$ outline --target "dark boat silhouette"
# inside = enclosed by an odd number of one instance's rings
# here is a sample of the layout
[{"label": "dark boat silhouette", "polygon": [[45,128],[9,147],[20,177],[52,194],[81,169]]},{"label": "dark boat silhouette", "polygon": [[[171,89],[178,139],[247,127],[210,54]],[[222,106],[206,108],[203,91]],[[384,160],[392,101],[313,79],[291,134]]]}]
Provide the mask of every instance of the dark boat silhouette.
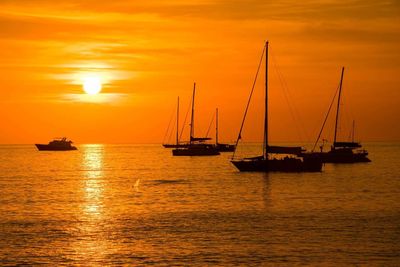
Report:
[{"label": "dark boat silhouette", "polygon": [[179,149],[175,149],[172,151],[174,156],[209,156],[218,155],[220,154],[218,149],[217,149],[215,145],[211,144],[196,144],[192,145],[187,146],[189,147]]},{"label": "dark boat silhouette", "polygon": [[[175,144],[171,143],[162,143],[163,147],[168,148],[183,148],[188,147],[189,143],[187,142],[183,142],[185,143],[180,142],[179,133],[179,97],[178,97],[177,101],[177,105],[176,122],[176,140]],[[167,131],[166,136],[168,133],[168,128]]]},{"label": "dark boat silhouette", "polygon": [[216,110],[216,141],[215,145],[218,151],[221,152],[234,152],[236,148],[236,146],[235,144],[231,144],[219,143],[218,140],[219,142],[218,136],[219,132],[218,127],[219,127],[218,114],[218,107]]},{"label": "dark boat silhouette", "polygon": [[194,104],[196,88],[196,83],[194,83],[192,102],[191,122],[190,125],[190,136],[189,143],[184,147],[180,147],[172,150],[173,156],[208,156],[219,155],[220,153],[217,148],[214,144],[210,144],[204,143],[212,138],[207,137],[194,137]]},{"label": "dark boat silhouette", "polygon": [[329,108],[321,129],[313,148],[311,152],[302,153],[302,155],[319,157],[323,163],[347,163],[368,162],[372,161],[368,157],[368,152],[364,149],[362,149],[362,145],[358,142],[354,142],[354,122],[353,120],[352,141],[350,142],[341,142],[337,141],[338,124],[340,111],[340,103],[342,88],[344,72],[344,66],[342,69],[339,87],[337,105],[335,124],[334,135],[334,141],[330,151],[325,152],[323,151],[324,141],[320,148],[321,152],[313,152],[320,138],[331,109],[334,100],[336,97],[336,93],[333,99]]},{"label": "dark boat silhouette", "polygon": [[78,149],[74,146],[72,146],[72,144],[73,142],[64,137],[63,138],[53,139],[55,140],[51,141],[47,144],[35,144],[39,151],[61,151],[76,150]]},{"label": "dark boat silhouette", "polygon": [[177,144],[163,144],[163,147],[166,148],[184,148],[189,146],[189,144],[187,143],[181,143]]},{"label": "dark boat silhouette", "polygon": [[[372,162],[368,157],[368,152],[363,149],[356,149],[355,144],[360,144],[358,143],[347,145],[339,145],[337,143],[332,146],[330,151],[326,152],[314,152],[302,154],[305,155],[310,154],[319,157],[323,163],[351,163]],[[361,145],[357,145],[357,147],[361,148]]]},{"label": "dark boat silhouette", "polygon": [[[257,70],[256,79],[257,79],[258,74],[263,57],[265,52],[265,106],[264,129],[263,155],[259,156],[235,160],[233,154],[232,164],[240,171],[269,172],[318,172],[322,170],[322,163],[319,157],[312,155],[305,155],[301,157],[297,156],[304,150],[300,147],[293,147],[271,146],[268,143],[268,42],[266,42],[263,51],[261,60]],[[236,146],[241,138],[241,134],[244,124],[256,80],[255,79],[245,111],[244,116],[236,143]],[[285,156],[278,157],[279,154],[285,154]]]}]

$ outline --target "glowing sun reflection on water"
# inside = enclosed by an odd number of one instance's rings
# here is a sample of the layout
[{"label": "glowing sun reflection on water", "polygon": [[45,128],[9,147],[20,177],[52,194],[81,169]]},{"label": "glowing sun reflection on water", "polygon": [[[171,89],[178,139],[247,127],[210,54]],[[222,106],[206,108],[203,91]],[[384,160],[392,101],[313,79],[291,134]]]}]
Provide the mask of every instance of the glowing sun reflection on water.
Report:
[{"label": "glowing sun reflection on water", "polygon": [[82,238],[76,240],[73,246],[74,256],[74,260],[89,262],[87,261],[101,262],[105,260],[106,254],[111,246],[108,242],[106,237],[103,232],[104,221],[105,217],[104,210],[104,196],[105,192],[104,175],[104,145],[84,145],[79,148],[79,150],[82,154],[81,167],[82,171],[82,184],[81,188],[82,196],[82,202],[80,210],[78,227],[79,231],[82,235]]},{"label": "glowing sun reflection on water", "polygon": [[84,154],[83,156],[82,165],[84,172],[84,194],[85,204],[83,205],[83,209],[85,213],[93,218],[96,217],[101,217],[102,213],[102,203],[103,191],[104,191],[102,178],[103,178],[103,145],[87,145],[82,148]]}]

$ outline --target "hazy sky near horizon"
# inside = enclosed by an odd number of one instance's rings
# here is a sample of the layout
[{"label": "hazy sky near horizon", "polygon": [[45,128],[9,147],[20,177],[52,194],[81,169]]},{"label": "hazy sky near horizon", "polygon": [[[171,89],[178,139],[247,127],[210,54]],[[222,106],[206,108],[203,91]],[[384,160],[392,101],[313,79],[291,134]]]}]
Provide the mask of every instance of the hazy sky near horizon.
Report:
[{"label": "hazy sky near horizon", "polygon": [[[194,1],[139,1],[117,0],[112,1],[74,0],[65,1],[35,0],[0,0],[0,100],[2,123],[0,127],[0,143],[30,143],[44,141],[56,136],[67,136],[79,143],[92,143],[161,142],[176,107],[176,96],[181,96],[181,121],[183,121],[190,99],[193,82],[197,82],[196,113],[196,131],[200,136],[206,132],[216,106],[220,111],[220,140],[235,140],[265,39],[270,41],[270,139],[274,141],[311,141],[315,139],[339,81],[341,67],[345,66],[341,128],[341,138],[348,138],[351,121],[356,120],[356,138],[366,141],[379,140],[383,141],[400,140],[400,126],[397,122],[400,114],[400,1],[335,1],[223,1],[202,0]],[[251,141],[262,140],[263,90],[263,75],[261,75],[243,135],[244,140]],[[99,77],[104,85],[101,94],[92,96],[85,94],[82,88],[83,79],[92,76]],[[327,124],[325,138],[332,139],[333,117]]]}]

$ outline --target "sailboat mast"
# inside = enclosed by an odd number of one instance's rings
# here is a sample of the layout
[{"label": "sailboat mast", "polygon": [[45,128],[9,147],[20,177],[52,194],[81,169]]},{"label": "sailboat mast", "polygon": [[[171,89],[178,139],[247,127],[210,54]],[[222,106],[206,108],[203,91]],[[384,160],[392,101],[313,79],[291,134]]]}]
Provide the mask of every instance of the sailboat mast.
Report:
[{"label": "sailboat mast", "polygon": [[218,144],[218,108],[216,108],[216,144]]},{"label": "sailboat mast", "polygon": [[340,81],[339,92],[337,106],[336,119],[335,123],[335,127],[334,138],[333,147],[335,147],[335,145],[337,138],[337,132],[339,116],[340,105],[340,101],[342,88],[343,79],[344,71],[344,67],[342,67],[341,77]]},{"label": "sailboat mast", "polygon": [[178,95],[177,102],[177,121],[176,125],[177,123],[176,134],[176,145],[180,144],[179,143],[179,97]]},{"label": "sailboat mast", "polygon": [[192,140],[194,136],[194,103],[195,97],[196,83],[194,83],[193,93],[192,102],[192,111],[191,116],[190,133],[190,138],[189,142],[191,145],[192,141]]},{"label": "sailboat mast", "polygon": [[264,131],[264,135],[263,152],[263,156],[266,160],[268,157],[268,48],[269,42],[267,41],[265,47],[266,45],[265,62],[265,112]]},{"label": "sailboat mast", "polygon": [[353,120],[352,129],[352,141],[354,144],[354,140],[355,126],[355,120]]}]

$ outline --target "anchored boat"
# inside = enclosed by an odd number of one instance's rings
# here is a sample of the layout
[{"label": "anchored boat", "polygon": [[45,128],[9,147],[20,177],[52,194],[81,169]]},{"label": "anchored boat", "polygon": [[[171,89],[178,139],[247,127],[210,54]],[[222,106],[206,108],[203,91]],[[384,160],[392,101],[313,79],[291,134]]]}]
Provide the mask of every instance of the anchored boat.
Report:
[{"label": "anchored boat", "polygon": [[71,144],[73,143],[73,142],[64,137],[62,138],[55,139],[46,144],[35,144],[39,151],[60,151],[77,150],[77,148]]},{"label": "anchored boat", "polygon": [[[180,142],[179,133],[179,97],[178,97],[177,101],[177,105],[176,122],[176,140],[175,144],[171,143],[163,143],[163,147],[168,148],[184,148],[188,146],[189,145],[188,143],[184,143]],[[169,125],[167,131],[166,136],[168,133]]]},{"label": "anchored boat", "polygon": [[190,128],[190,135],[189,144],[185,147],[180,147],[172,150],[173,156],[208,156],[219,155],[220,153],[215,145],[206,143],[204,142],[212,139],[208,137],[194,137],[194,106],[196,87],[196,83],[194,83],[193,93],[192,100],[192,108]]},{"label": "anchored boat", "polygon": [[[265,104],[264,127],[263,155],[259,156],[241,159],[234,159],[235,154],[230,162],[240,171],[271,172],[318,172],[322,170],[322,162],[320,158],[314,155],[309,155],[297,156],[302,152],[302,147],[292,147],[270,146],[268,142],[268,42],[266,42],[258,68],[256,78],[257,78],[264,54],[265,52]],[[236,147],[241,137],[241,133],[243,128],[251,98],[254,90],[255,80],[250,95],[245,111],[241,126],[236,143]]]},{"label": "anchored boat", "polygon": [[329,108],[321,129],[318,136],[313,148],[311,152],[302,153],[302,155],[307,156],[314,156],[318,157],[325,163],[347,163],[368,162],[372,161],[368,157],[368,152],[364,149],[362,147],[361,143],[354,141],[354,134],[355,122],[353,121],[352,139],[351,142],[337,141],[338,126],[340,111],[340,104],[342,88],[344,72],[344,66],[342,69],[338,93],[337,106],[335,123],[334,136],[334,140],[332,145],[330,151],[323,151],[324,141],[320,148],[320,152],[314,152],[316,146],[320,138],[331,109],[333,103],[336,97],[337,92],[333,99]]}]

